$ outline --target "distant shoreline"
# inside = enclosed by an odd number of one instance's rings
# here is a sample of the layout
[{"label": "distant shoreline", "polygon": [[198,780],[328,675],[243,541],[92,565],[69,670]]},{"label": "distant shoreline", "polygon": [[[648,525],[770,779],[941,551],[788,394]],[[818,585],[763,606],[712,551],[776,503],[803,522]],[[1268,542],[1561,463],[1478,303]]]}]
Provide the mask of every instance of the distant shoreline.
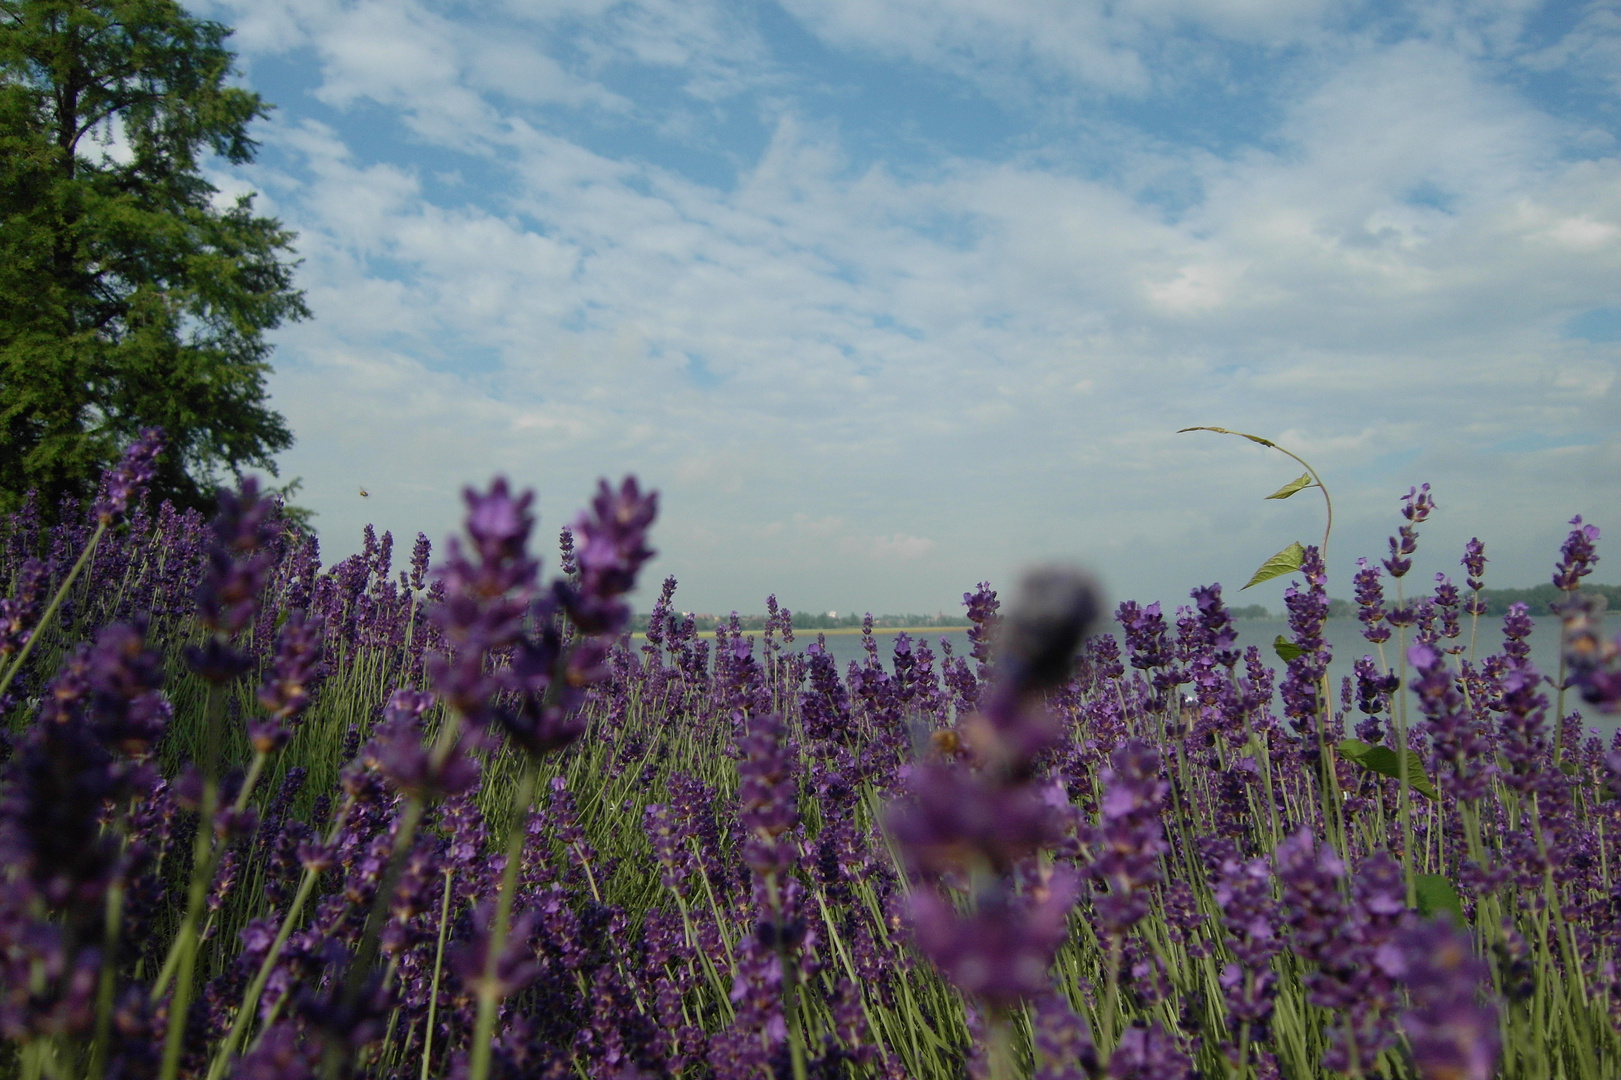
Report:
[{"label": "distant shoreline", "polygon": [[[952,632],[969,630],[970,626],[965,624],[960,626],[873,627],[873,636],[903,632]],[[795,629],[795,638],[808,637],[817,634],[832,636],[862,634],[861,627],[842,627],[830,629]],[[696,637],[714,638],[716,632],[712,630],[697,631]],[[764,631],[746,629],[740,632],[749,636],[761,635]],[[632,639],[646,639],[646,632],[636,632],[631,635]]]}]

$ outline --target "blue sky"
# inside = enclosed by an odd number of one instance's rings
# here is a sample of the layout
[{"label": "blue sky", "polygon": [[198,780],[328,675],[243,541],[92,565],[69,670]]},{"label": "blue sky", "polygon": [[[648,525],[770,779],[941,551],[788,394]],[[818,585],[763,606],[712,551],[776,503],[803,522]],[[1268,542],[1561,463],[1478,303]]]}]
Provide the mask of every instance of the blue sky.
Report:
[{"label": "blue sky", "polygon": [[[330,557],[351,551],[368,519],[405,541],[421,529],[437,542],[457,526],[460,487],[502,473],[539,490],[545,546],[602,477],[634,472],[664,493],[655,574],[675,573],[683,608],[760,611],[769,592],[797,610],[948,611],[978,579],[1005,583],[1030,560],[1061,557],[1092,565],[1116,596],[1175,601],[1212,579],[1236,588],[1269,553],[1322,532],[1321,499],[1261,500],[1299,472],[1288,459],[1242,441],[1176,430],[1207,423],[1266,434],[1313,461],[1336,498],[1331,570],[1345,596],[1355,555],[1379,555],[1409,486],[1432,482],[1441,509],[1421,535],[1419,572],[1454,571],[1465,539],[1483,537],[1497,585],[1544,581],[1573,513],[1616,531],[1621,500],[1621,5],[1517,2],[1314,3],[1309,0],[548,0],[474,3],[209,0],[192,9],[233,26],[243,80],[275,105],[256,164],[215,175],[224,195],[251,190],[295,231],[313,320],[278,331],[272,394],[299,438],[282,471],[302,478]],[[1276,609],[1281,581],[1251,591]]]}]

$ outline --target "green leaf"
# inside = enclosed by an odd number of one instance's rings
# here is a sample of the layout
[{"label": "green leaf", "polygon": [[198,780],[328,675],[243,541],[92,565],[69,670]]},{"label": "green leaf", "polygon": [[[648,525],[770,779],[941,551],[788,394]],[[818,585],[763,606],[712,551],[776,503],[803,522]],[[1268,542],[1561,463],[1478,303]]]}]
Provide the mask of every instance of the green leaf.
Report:
[{"label": "green leaf", "polygon": [[1269,500],[1279,500],[1288,498],[1300,491],[1315,485],[1308,472],[1303,474],[1265,498]]},{"label": "green leaf", "polygon": [[1276,443],[1262,437],[1215,426],[1196,426],[1181,429],[1176,433],[1181,433],[1193,431],[1208,431],[1225,434],[1235,435],[1264,446],[1275,449]]},{"label": "green leaf", "polygon": [[1243,588],[1246,589],[1257,584],[1297,570],[1301,567],[1305,552],[1304,548],[1298,541],[1269,558],[1257,571]]},{"label": "green leaf", "polygon": [[1286,663],[1292,661],[1305,651],[1302,647],[1286,638],[1282,635],[1278,635],[1273,644],[1276,654]]},{"label": "green leaf", "polygon": [[[1378,774],[1396,779],[1400,779],[1400,764],[1394,750],[1388,747],[1371,745],[1360,740],[1347,739],[1338,744],[1338,751],[1340,756]],[[1422,759],[1417,751],[1409,749],[1407,753],[1408,783],[1412,790],[1433,801],[1439,798],[1433,783],[1424,772]]]},{"label": "green leaf", "polygon": [[1452,915],[1456,926],[1463,927],[1466,921],[1461,901],[1452,882],[1445,875],[1433,874],[1420,874],[1415,876],[1415,890],[1418,913],[1427,917],[1446,912]]}]

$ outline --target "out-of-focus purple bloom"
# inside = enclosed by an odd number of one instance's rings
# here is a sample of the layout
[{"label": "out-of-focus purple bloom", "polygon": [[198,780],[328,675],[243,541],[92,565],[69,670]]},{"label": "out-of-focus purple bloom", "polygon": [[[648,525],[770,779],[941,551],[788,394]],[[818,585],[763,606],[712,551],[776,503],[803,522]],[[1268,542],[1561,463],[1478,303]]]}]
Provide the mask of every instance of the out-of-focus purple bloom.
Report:
[{"label": "out-of-focus purple bloom", "polygon": [[291,611],[279,634],[277,648],[268,678],[258,693],[258,700],[269,716],[249,722],[249,738],[257,751],[268,752],[283,745],[290,736],[289,723],[302,713],[309,701],[312,686],[322,673],[322,633],[319,621],[306,619],[304,611]]},{"label": "out-of-focus purple bloom", "polygon": [[640,567],[655,554],[646,544],[647,531],[657,514],[657,492],[642,493],[634,477],[626,477],[616,492],[603,480],[588,512],[581,513],[573,527],[578,567],[578,585],[558,593],[572,621],[586,634],[614,636],[622,632],[630,614],[628,605],[618,598],[633,590]]},{"label": "out-of-focus purple bloom", "polygon": [[1098,589],[1086,574],[1066,567],[1052,566],[1032,570],[1021,579],[1019,594],[999,637],[999,678],[1022,693],[1040,691],[1060,684],[1069,679],[1074,652],[1100,612]]},{"label": "out-of-focus purple bloom", "polygon": [[1596,610],[1597,605],[1585,595],[1576,592],[1562,606],[1564,655],[1572,686],[1579,689],[1584,700],[1606,714],[1621,711],[1621,638],[1606,641],[1600,633],[1602,615]]},{"label": "out-of-focus purple bloom", "polygon": [[48,566],[38,558],[29,557],[18,567],[12,595],[0,600],[0,669],[26,644],[42,609],[49,576]]},{"label": "out-of-focus purple bloom", "polygon": [[1021,999],[1038,995],[1050,986],[1049,969],[1056,951],[1067,935],[1069,914],[1079,890],[1072,874],[1059,868],[1038,894],[1016,895],[1001,885],[979,893],[973,913],[963,916],[950,902],[930,887],[914,890],[908,901],[909,920],[919,948],[959,990],[1000,1008],[1012,1007]]},{"label": "out-of-focus purple bloom", "polygon": [[111,525],[123,519],[132,503],[138,503],[155,474],[155,464],[165,445],[165,435],[161,428],[150,427],[142,430],[139,437],[127,447],[121,462],[102,474],[99,493],[92,508],[92,514],[101,525]]},{"label": "out-of-focus purple bloom", "polygon": [[1469,936],[1442,917],[1421,922],[1398,935],[1396,941],[1379,952],[1379,966],[1406,983],[1412,1005],[1400,1016],[1415,1063],[1423,1080],[1492,1080],[1502,1050],[1496,1004],[1481,997],[1490,991],[1491,979],[1487,964],[1473,953]]},{"label": "out-of-focus purple bloom", "polygon": [[525,546],[534,521],[528,510],[533,500],[533,491],[514,499],[504,477],[497,477],[486,495],[469,488],[463,492],[468,506],[467,527],[475,560],[468,557],[458,539],[449,540],[445,565],[439,572],[445,598],[429,609],[430,618],[452,651],[428,657],[427,672],[447,705],[479,726],[489,723],[492,700],[501,687],[499,678],[487,670],[486,655],[512,646],[522,634],[525,614],[537,588],[538,565],[526,555]]},{"label": "out-of-focus purple bloom", "polygon": [[911,797],[892,805],[888,825],[912,871],[934,877],[981,867],[1004,873],[1017,861],[1062,837],[1062,824],[1052,807],[1027,785],[991,785],[961,767],[929,762],[914,766],[908,786]]},{"label": "out-of-focus purple bloom", "polygon": [[1226,965],[1218,977],[1231,1021],[1250,1024],[1250,1039],[1261,1042],[1267,1038],[1275,993],[1276,976],[1270,968],[1271,959],[1281,951],[1282,944],[1277,934],[1278,908],[1272,896],[1271,873],[1265,858],[1255,858],[1243,863],[1231,856],[1222,862],[1214,893],[1236,962]]},{"label": "out-of-focus purple bloom", "polygon": [[88,712],[97,735],[106,745],[136,760],[150,756],[172,717],[172,707],[160,691],[164,680],[161,656],[145,644],[147,621],[142,617],[127,623],[112,624],[101,631],[88,653],[85,676],[89,693]]},{"label": "out-of-focus purple bloom", "polygon": [[1124,1031],[1110,1059],[1108,1073],[1111,1080],[1188,1080],[1193,1076],[1191,1060],[1182,1051],[1174,1039],[1157,1020],[1148,1025],[1137,1021]]},{"label": "out-of-focus purple bloom", "polygon": [[1074,653],[1100,610],[1097,588],[1088,576],[1077,570],[1057,566],[1034,569],[1021,579],[1017,600],[1000,630],[995,681],[989,696],[982,696],[980,714],[963,725],[982,765],[1016,774],[1025,771],[1037,754],[1058,739],[1059,729],[1038,695],[1069,680]]},{"label": "out-of-focus purple bloom", "polygon": [[218,495],[219,511],[212,524],[213,540],[207,552],[206,571],[196,593],[198,622],[214,634],[204,645],[188,647],[185,655],[189,666],[206,681],[227,682],[247,669],[250,659],[230,645],[230,640],[253,623],[259,608],[260,596],[276,558],[272,545],[280,529],[274,520],[277,509],[275,501],[261,497],[255,478],[247,477],[237,492],[222,488]]},{"label": "out-of-focus purple bloom", "polygon": [[1555,586],[1565,592],[1573,592],[1579,587],[1581,578],[1590,574],[1597,561],[1596,544],[1600,537],[1598,525],[1584,524],[1581,515],[1577,515],[1570,520],[1572,529],[1561,548],[1561,559],[1556,565],[1552,581]]},{"label": "out-of-focus purple bloom", "polygon": [[470,789],[479,779],[479,764],[472,756],[465,733],[453,736],[438,753],[423,744],[423,715],[435,702],[433,694],[397,689],[387,703],[383,716],[366,751],[366,756],[395,788],[425,799],[436,799],[458,795]]},{"label": "out-of-focus purple bloom", "polygon": [[[542,972],[534,957],[535,950],[532,943],[540,918],[539,912],[531,911],[520,915],[508,930],[501,953],[495,964],[495,997],[505,1000],[531,983]],[[481,903],[474,909],[472,941],[450,952],[449,965],[470,992],[476,993],[487,977],[487,960],[490,947],[495,904],[492,898]]]},{"label": "out-of-focus purple bloom", "polygon": [[1092,1080],[1101,1070],[1096,1047],[1088,1024],[1060,993],[1050,992],[1036,999],[1033,1011],[1033,1040],[1037,1063],[1031,1080]]}]

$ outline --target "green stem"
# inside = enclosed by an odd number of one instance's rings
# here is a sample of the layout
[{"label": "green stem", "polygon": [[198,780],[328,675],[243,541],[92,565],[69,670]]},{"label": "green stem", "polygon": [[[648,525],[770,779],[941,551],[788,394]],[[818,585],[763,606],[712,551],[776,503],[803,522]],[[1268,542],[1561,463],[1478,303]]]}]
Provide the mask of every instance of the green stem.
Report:
[{"label": "green stem", "polygon": [[439,986],[448,924],[448,916],[454,872],[446,870],[434,966],[430,987],[429,1005],[425,1028],[420,1080],[429,1080],[429,1070],[432,1052]]},{"label": "green stem", "polygon": [[245,994],[227,1038],[215,1055],[207,1075],[207,1080],[218,1080],[223,1075],[255,1015],[260,998],[282,950],[319,876],[315,871],[306,869],[290,906],[279,928],[278,933]]},{"label": "green stem", "polygon": [[514,819],[510,826],[505,863],[495,917],[490,929],[483,974],[477,993],[477,1009],[468,1080],[487,1080],[490,1067],[496,1012],[502,997],[498,977],[499,962],[505,946],[525,837],[525,821],[530,809],[538,773],[538,763],[532,758],[526,758],[519,780],[514,799]]},{"label": "green stem", "polygon": [[16,657],[0,680],[0,698],[4,694],[23,667],[37,642],[43,635],[78,576],[89,562],[107,529],[107,523],[101,521],[80,556],[60,586]]},{"label": "green stem", "polygon": [[989,1062],[991,1080],[1015,1080],[1016,1074],[1011,1025],[1007,1017],[999,1008],[991,1011],[988,1023]]},{"label": "green stem", "polygon": [[[214,873],[217,849],[214,843],[214,823],[218,805],[218,772],[224,708],[223,689],[218,683],[210,683],[205,711],[205,750],[203,764],[203,791],[193,848],[193,865],[184,920],[170,953],[171,961],[165,961],[165,971],[174,971],[175,986],[170,1005],[159,1080],[174,1080],[178,1072],[191,996],[198,941],[197,927]],[[155,1002],[165,989],[162,976],[151,991]]]}]

